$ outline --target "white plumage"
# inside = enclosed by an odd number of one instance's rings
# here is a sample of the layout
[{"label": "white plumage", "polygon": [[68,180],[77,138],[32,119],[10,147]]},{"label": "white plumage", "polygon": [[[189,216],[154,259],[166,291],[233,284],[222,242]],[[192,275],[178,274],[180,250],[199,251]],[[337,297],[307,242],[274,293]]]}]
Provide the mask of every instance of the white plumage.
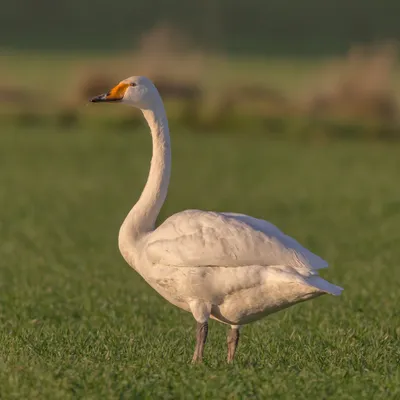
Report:
[{"label": "white plumage", "polygon": [[315,270],[327,267],[326,262],[303,247],[296,241],[283,233],[271,223],[241,214],[227,213],[207,212],[196,210],[188,210],[176,214],[170,217],[148,237],[146,249],[152,262],[176,266],[211,266],[242,267],[248,265],[260,265],[264,266],[277,265],[284,265],[295,269],[306,276],[313,274]]},{"label": "white plumage", "polygon": [[294,239],[286,235],[271,223],[242,214],[209,212],[197,210],[187,210],[171,216],[156,229],[155,222],[167,194],[171,164],[170,139],[167,119],[161,98],[151,81],[143,77],[132,77],[123,81],[108,93],[94,98],[93,102],[118,101],[132,105],[141,109],[151,129],[153,144],[153,155],[148,180],[139,200],[129,213],[121,227],[119,238],[119,247],[126,261],[159,293],[171,303],[192,313],[198,324],[196,350],[192,361],[201,361],[208,329],[207,321],[210,317],[230,325],[232,329],[228,336],[228,362],[233,360],[239,337],[239,327],[297,303],[326,293],[339,295],[343,289],[330,283],[318,276],[318,270],[328,266],[325,261],[302,246]]}]

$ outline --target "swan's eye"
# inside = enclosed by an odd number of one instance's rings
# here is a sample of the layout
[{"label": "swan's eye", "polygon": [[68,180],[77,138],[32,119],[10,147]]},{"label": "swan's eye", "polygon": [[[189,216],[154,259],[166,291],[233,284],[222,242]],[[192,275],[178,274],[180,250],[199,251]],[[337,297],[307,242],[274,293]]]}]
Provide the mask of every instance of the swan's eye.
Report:
[{"label": "swan's eye", "polygon": [[137,84],[133,82],[134,83],[130,83],[130,86],[133,87],[137,86]]}]

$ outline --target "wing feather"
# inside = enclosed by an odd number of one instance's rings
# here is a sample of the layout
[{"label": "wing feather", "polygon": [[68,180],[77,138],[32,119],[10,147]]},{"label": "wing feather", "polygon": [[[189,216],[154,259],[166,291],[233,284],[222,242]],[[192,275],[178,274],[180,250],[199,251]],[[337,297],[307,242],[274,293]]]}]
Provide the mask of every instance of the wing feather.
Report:
[{"label": "wing feather", "polygon": [[327,267],[327,263],[322,259],[301,245],[294,239],[286,235],[271,223],[241,214],[208,212],[196,210],[188,210],[171,216],[149,236],[145,248],[147,256],[152,263],[183,267],[212,266],[237,267],[251,265],[260,265],[265,266],[282,265],[294,268],[300,273],[311,276],[318,269]]}]

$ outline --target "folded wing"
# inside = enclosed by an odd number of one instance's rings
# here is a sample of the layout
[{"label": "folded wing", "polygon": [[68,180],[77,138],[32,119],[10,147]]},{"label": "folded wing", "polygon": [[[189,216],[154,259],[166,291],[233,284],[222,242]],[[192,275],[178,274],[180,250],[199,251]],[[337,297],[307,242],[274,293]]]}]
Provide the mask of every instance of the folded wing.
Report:
[{"label": "folded wing", "polygon": [[252,265],[273,266],[284,266],[291,267],[303,275],[307,276],[315,274],[317,270],[328,266],[326,262],[301,245],[294,239],[286,235],[271,223],[241,214],[208,212],[196,210],[188,210],[176,214],[170,217],[149,236],[145,248],[149,260],[155,264],[159,264],[183,267],[211,266],[236,267]]}]

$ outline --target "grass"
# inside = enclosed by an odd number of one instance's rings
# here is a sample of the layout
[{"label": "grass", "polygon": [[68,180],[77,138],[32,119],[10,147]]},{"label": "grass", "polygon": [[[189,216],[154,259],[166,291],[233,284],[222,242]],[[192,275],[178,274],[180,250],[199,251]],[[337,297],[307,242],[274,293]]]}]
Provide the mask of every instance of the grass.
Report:
[{"label": "grass", "polygon": [[400,333],[399,296],[400,224],[399,147],[391,145],[360,143],[339,143],[328,145],[307,145],[270,141],[261,136],[196,135],[177,131],[173,136],[173,176],[168,199],[160,219],[185,208],[196,208],[242,212],[270,220],[329,261],[332,266],[322,274],[327,279],[344,287],[346,291],[338,298],[325,296],[276,314],[244,328],[236,362],[233,366],[226,366],[226,327],[211,321],[204,365],[189,365],[194,346],[194,320],[190,315],[168,304],[125,264],[117,249],[118,226],[143,187],[149,165],[150,141],[147,133],[96,134],[90,131],[59,134],[50,130],[46,132],[11,130],[0,135],[0,343],[0,399],[6,399],[174,399],[179,398],[232,399],[255,398],[298,399],[394,399],[400,397]]}]

